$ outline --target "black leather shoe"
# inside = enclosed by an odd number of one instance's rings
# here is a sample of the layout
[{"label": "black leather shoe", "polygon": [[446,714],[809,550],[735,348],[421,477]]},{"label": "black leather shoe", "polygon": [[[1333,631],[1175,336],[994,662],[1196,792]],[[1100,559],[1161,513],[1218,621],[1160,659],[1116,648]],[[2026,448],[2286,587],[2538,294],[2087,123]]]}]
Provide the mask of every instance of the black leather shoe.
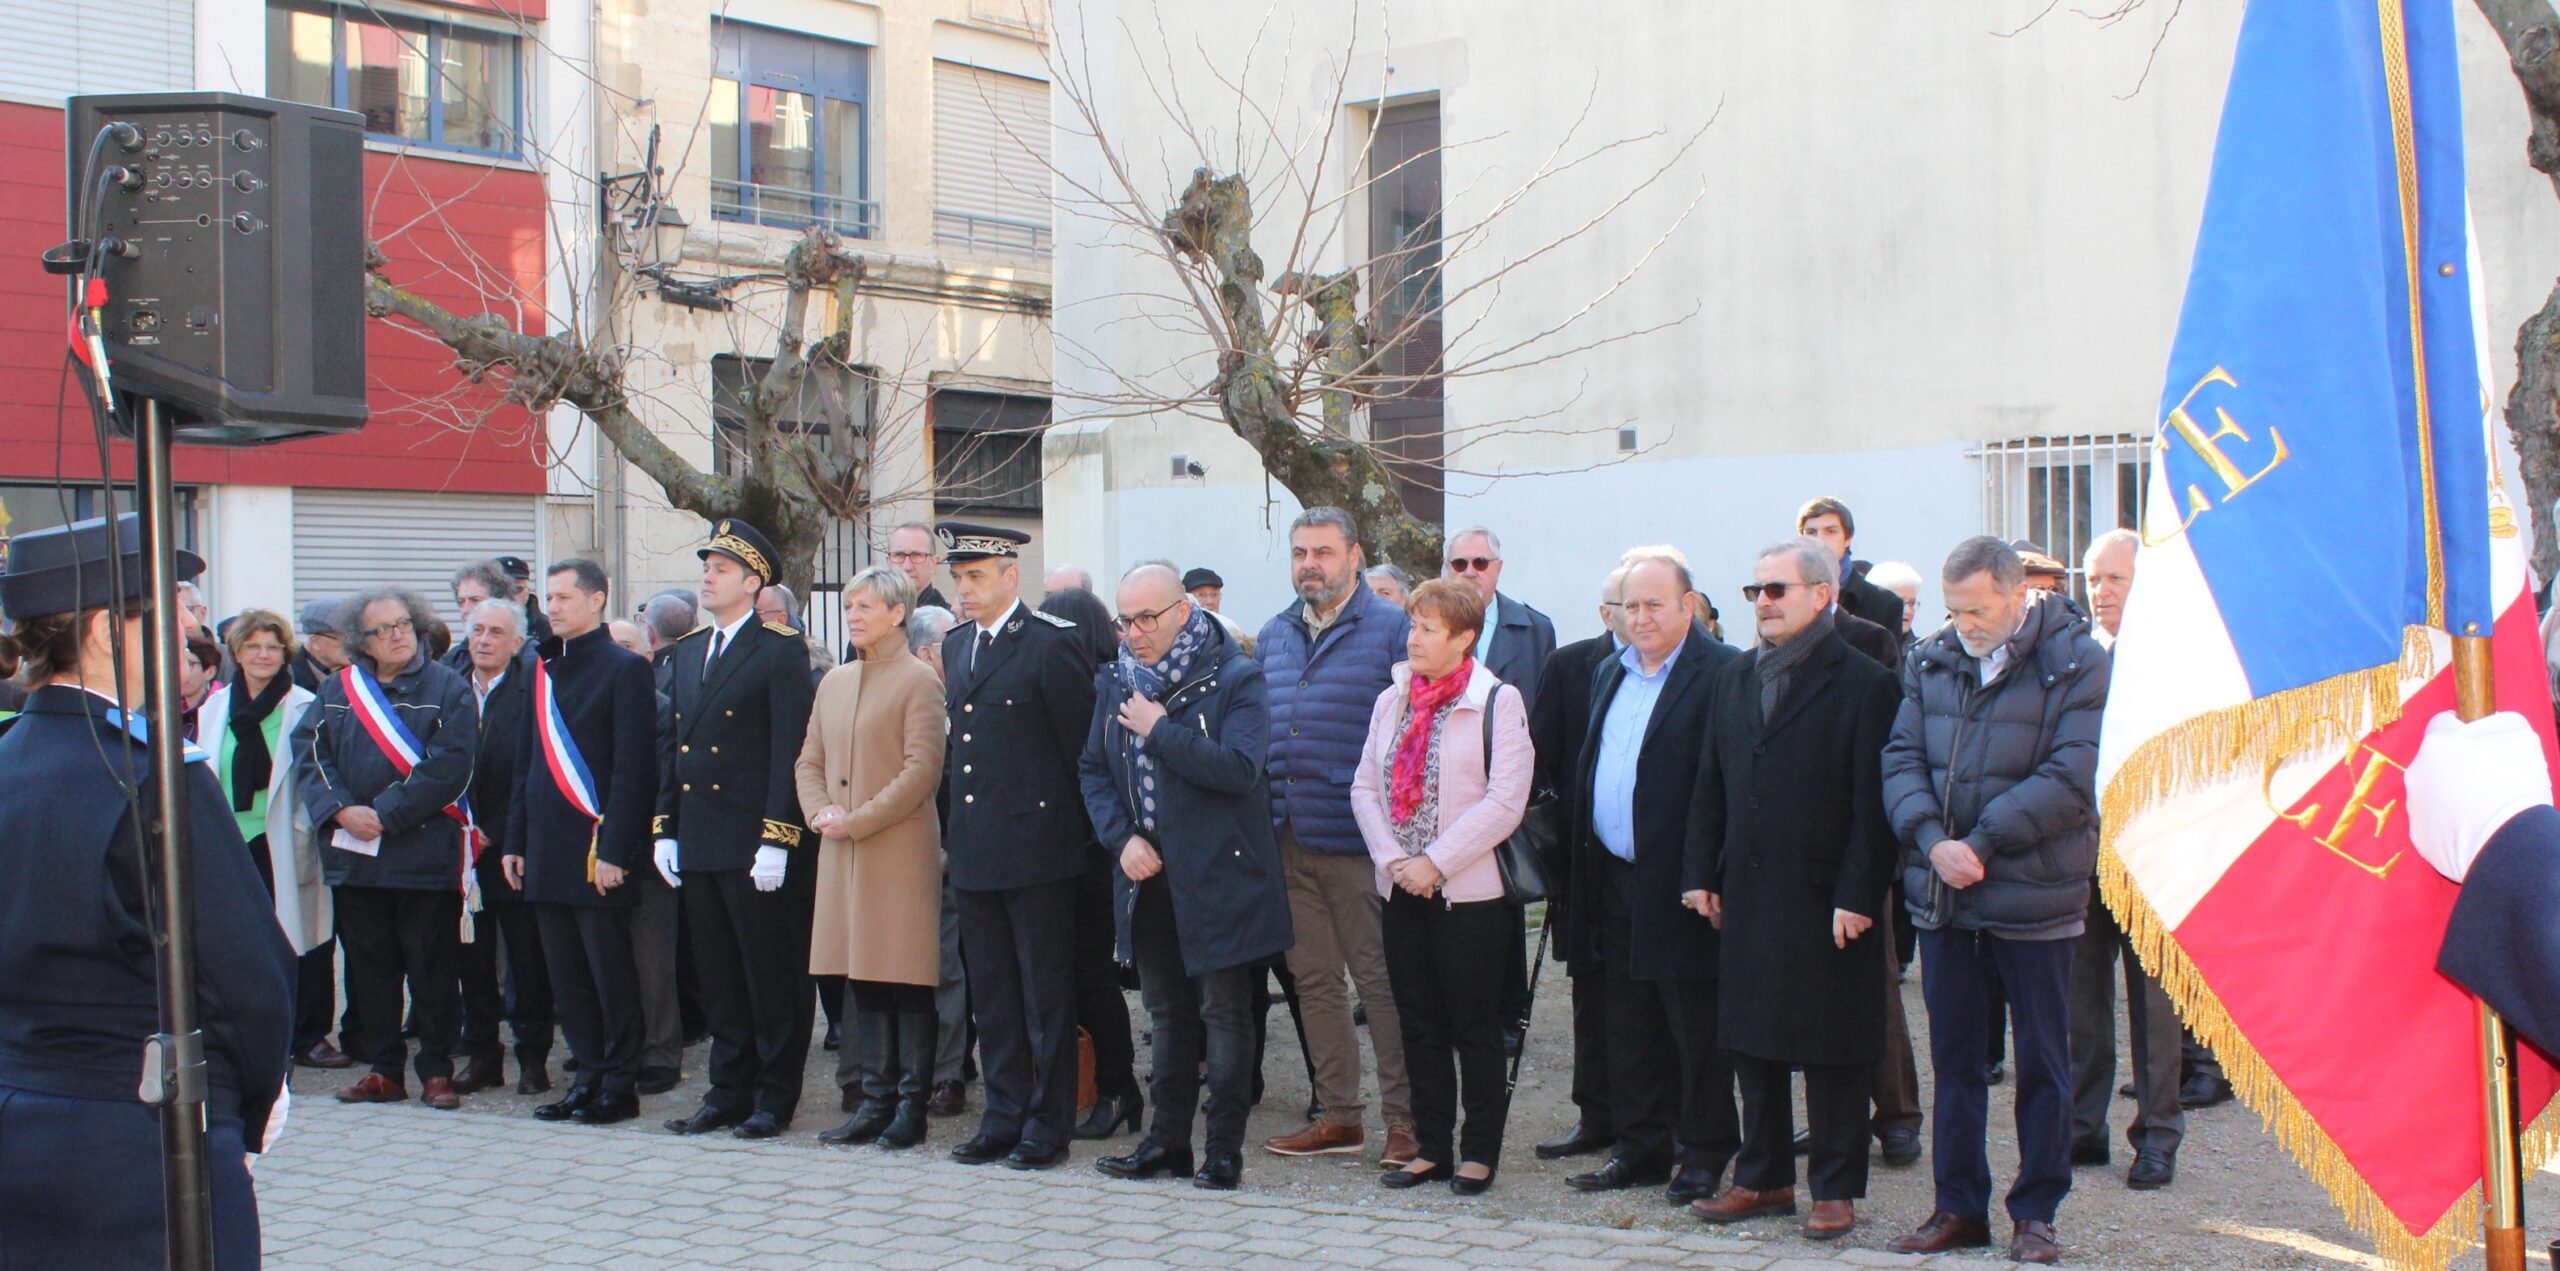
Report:
[{"label": "black leather shoe", "polygon": [[875,1103],[865,1102],[845,1124],[816,1135],[819,1142],[833,1146],[868,1144],[878,1139],[895,1117],[895,1105],[885,1101]]},{"label": "black leather shoe", "polygon": [[573,1085],[560,1100],[535,1107],[532,1114],[538,1119],[549,1121],[565,1121],[598,1096],[599,1091],[594,1087],[583,1085]]},{"label": "black leather shoe", "polygon": [[839,1050],[841,1045],[841,1023],[831,1022],[825,1028],[822,1043],[822,1049],[827,1052],[835,1052]]},{"label": "black leather shoe", "polygon": [[1446,1180],[1454,1177],[1454,1164],[1440,1163],[1421,1170],[1403,1169],[1388,1171],[1379,1176],[1379,1186],[1390,1189],[1409,1189],[1429,1182]]},{"label": "black leather shoe", "polygon": [[1143,1111],[1143,1098],[1137,1091],[1131,1090],[1119,1096],[1098,1098],[1086,1120],[1074,1129],[1073,1138],[1077,1140],[1099,1140],[1114,1137],[1123,1125],[1131,1132],[1139,1130]]},{"label": "black leather shoe", "polygon": [[1909,1129],[1890,1129],[1880,1135],[1880,1157],[1886,1166],[1900,1168],[1914,1164],[1920,1159],[1922,1148],[1919,1133]]},{"label": "black leather shoe", "polygon": [[2232,1101],[2234,1097],[2233,1088],[2227,1080],[2207,1073],[2198,1073],[2188,1078],[2180,1087],[2179,1102],[2182,1109],[2201,1109]]},{"label": "black leather shoe", "polygon": [[957,1080],[935,1082],[927,1106],[927,1111],[934,1117],[947,1117],[960,1115],[965,1110],[966,1094],[965,1083]]},{"label": "black leather shoe", "polygon": [[1126,1155],[1100,1158],[1096,1163],[1097,1171],[1109,1177],[1120,1179],[1148,1179],[1165,1173],[1177,1177],[1194,1173],[1194,1158],[1190,1147],[1167,1148],[1151,1138],[1142,1141],[1135,1150]]},{"label": "black leather shoe", "polygon": [[698,1135],[738,1125],[746,1119],[747,1113],[738,1110],[716,1108],[707,1104],[691,1116],[665,1121],[664,1128],[670,1132],[682,1136]]},{"label": "black leather shoe", "polygon": [[954,1147],[948,1156],[952,1161],[966,1165],[985,1164],[1005,1157],[1015,1149],[1018,1140],[994,1137],[983,1132]]},{"label": "black leather shoe", "polygon": [[1503,1030],[1504,1044],[1504,1052],[1506,1059],[1518,1059],[1522,1054],[1525,1044],[1525,1032],[1516,1025],[1505,1025]]},{"label": "black leather shoe", "polygon": [[653,1095],[666,1093],[674,1089],[681,1080],[680,1071],[670,1068],[644,1068],[639,1072],[635,1084],[636,1092],[641,1095]]},{"label": "black leather shoe", "polygon": [[773,1112],[766,1110],[758,1110],[749,1116],[732,1131],[733,1137],[745,1140],[759,1140],[777,1137],[788,1128],[788,1120]]},{"label": "black leather shoe", "polygon": [[1560,1137],[1535,1145],[1534,1152],[1537,1158],[1549,1160],[1573,1157],[1607,1149],[1615,1143],[1615,1136],[1592,1129],[1586,1122],[1578,1122]]},{"label": "black leather shoe", "polygon": [[1003,1162],[1010,1168],[1020,1170],[1046,1170],[1066,1162],[1071,1154],[1066,1144],[1050,1144],[1035,1140],[1026,1139],[1019,1142]]},{"label": "black leather shoe", "polygon": [[1662,1163],[1648,1164],[1613,1155],[1594,1171],[1569,1177],[1566,1184],[1573,1189],[1588,1192],[1604,1192],[1665,1183],[1671,1176],[1670,1166]]},{"label": "black leather shoe", "polygon": [[2141,1149],[2127,1175],[2127,1186],[2134,1190],[2159,1190],[2169,1187],[2174,1181],[2176,1171],[2174,1150],[2155,1149]]},{"label": "black leather shoe", "polygon": [[639,1105],[635,1095],[628,1093],[615,1094],[600,1094],[581,1108],[571,1114],[571,1119],[582,1124],[605,1125],[633,1119],[639,1115]]},{"label": "black leather shoe", "polygon": [[1481,1177],[1472,1177],[1461,1174],[1453,1174],[1449,1183],[1451,1192],[1455,1195],[1465,1197],[1480,1195],[1488,1191],[1492,1184],[1494,1175],[1490,1172]]},{"label": "black leather shoe", "polygon": [[473,1057],[467,1061],[451,1080],[455,1094],[467,1094],[498,1088],[504,1084],[502,1062],[497,1058]]},{"label": "black leather shoe", "polygon": [[1666,1186],[1666,1198],[1671,1204],[1686,1205],[1696,1200],[1708,1198],[1716,1194],[1722,1169],[1710,1170],[1704,1167],[1682,1166],[1676,1170]]},{"label": "black leather shoe", "polygon": [[1194,1187],[1202,1190],[1231,1191],[1238,1189],[1241,1172],[1241,1158],[1239,1152],[1226,1150],[1212,1150],[1206,1153],[1203,1163],[1193,1178]]},{"label": "black leather shoe", "polygon": [[2103,1136],[2095,1138],[2075,1138],[2070,1149],[2070,1163],[2076,1167],[2103,1167],[2111,1163],[2111,1143]]},{"label": "black leather shoe", "polygon": [[1795,1131],[1792,1141],[1792,1149],[1794,1154],[1800,1156],[1809,1156],[1811,1142],[1809,1129]]},{"label": "black leather shoe", "polygon": [[323,1039],[295,1056],[293,1061],[296,1065],[320,1069],[340,1070],[352,1067],[355,1061]]},{"label": "black leather shoe", "polygon": [[2006,1078],[2005,1066],[2001,1063],[1995,1062],[1988,1067],[1986,1074],[1986,1085],[1997,1086],[2003,1084]]}]

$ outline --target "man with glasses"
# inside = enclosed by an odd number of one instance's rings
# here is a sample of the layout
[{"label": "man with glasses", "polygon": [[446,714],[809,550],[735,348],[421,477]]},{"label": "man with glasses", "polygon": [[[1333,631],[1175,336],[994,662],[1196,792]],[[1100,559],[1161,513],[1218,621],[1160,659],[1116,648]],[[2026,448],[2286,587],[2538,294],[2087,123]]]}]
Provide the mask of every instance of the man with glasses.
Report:
[{"label": "man with glasses", "polygon": [[890,562],[907,575],[917,586],[917,608],[934,607],[953,609],[952,602],[945,598],[933,584],[935,573],[942,561],[942,554],[932,527],[920,522],[906,522],[893,529],[888,540],[888,555]]},{"label": "man with glasses", "polygon": [[1464,579],[1473,586],[1485,604],[1485,621],[1474,656],[1505,683],[1520,687],[1534,709],[1534,694],[1547,658],[1553,654],[1557,644],[1553,624],[1546,614],[1498,590],[1504,566],[1500,541],[1489,528],[1470,526],[1449,537],[1444,552],[1445,577]]}]

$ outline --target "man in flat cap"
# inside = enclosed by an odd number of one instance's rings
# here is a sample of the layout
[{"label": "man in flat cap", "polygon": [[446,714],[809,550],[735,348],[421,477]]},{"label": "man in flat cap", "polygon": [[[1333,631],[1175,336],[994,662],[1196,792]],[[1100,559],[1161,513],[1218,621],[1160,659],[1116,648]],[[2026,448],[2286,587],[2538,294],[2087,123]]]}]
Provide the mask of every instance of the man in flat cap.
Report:
[{"label": "man in flat cap", "polygon": [[962,621],[946,636],[943,650],[951,748],[945,770],[950,815],[944,841],[981,1043],[987,1099],[978,1134],[952,1151],[952,1159],[968,1165],[1003,1159],[1015,1169],[1046,1169],[1068,1159],[1078,1082],[1071,939],[1076,882],[1096,850],[1081,798],[1076,767],[1094,707],[1092,664],[1074,624],[1020,603],[1018,558],[1026,533],[947,520],[936,527],[955,583]]},{"label": "man in flat cap", "polygon": [[668,883],[681,888],[711,1040],[708,1092],[697,1114],[665,1123],[670,1132],[692,1135],[734,1126],[736,1138],[771,1138],[789,1127],[799,1099],[815,1004],[807,974],[815,876],[815,841],[804,834],[794,771],[814,699],[807,643],[795,628],[756,620],[756,593],[776,579],[776,551],[764,534],[742,520],[727,517],[697,554],[705,562],[700,595],[705,624],[676,643],[669,682],[675,750],[672,779],[659,789],[653,863]]},{"label": "man in flat cap", "polygon": [[1181,585],[1186,594],[1196,603],[1213,614],[1219,613],[1223,588],[1223,579],[1218,573],[1206,567],[1193,567],[1182,576]]}]

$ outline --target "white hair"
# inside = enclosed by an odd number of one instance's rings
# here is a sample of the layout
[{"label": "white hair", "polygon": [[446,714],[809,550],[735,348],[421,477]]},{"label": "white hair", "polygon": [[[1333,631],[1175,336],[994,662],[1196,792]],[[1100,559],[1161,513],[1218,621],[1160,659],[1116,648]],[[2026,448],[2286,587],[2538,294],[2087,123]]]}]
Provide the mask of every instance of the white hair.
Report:
[{"label": "white hair", "polygon": [[2107,549],[2119,544],[2131,546],[2138,552],[2140,545],[2140,535],[2133,530],[2121,527],[2108,530],[2094,538],[2084,553],[2082,562],[2084,572],[2093,571],[2098,556]]},{"label": "white hair", "polygon": [[1923,578],[1915,566],[1899,560],[1880,562],[1873,565],[1866,576],[1867,581],[1877,586],[1898,594],[1907,587],[1915,591],[1923,585]]}]

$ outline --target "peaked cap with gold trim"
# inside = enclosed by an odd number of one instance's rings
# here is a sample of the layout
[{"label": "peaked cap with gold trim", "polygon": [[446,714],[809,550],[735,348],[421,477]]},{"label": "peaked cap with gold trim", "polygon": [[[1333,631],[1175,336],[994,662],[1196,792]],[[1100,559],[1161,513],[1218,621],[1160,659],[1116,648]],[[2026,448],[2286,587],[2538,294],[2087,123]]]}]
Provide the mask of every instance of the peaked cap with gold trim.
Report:
[{"label": "peaked cap with gold trim", "polygon": [[715,553],[729,557],[770,584],[778,581],[779,576],[773,564],[778,554],[765,535],[749,523],[737,518],[723,518],[714,524],[711,539],[696,553],[701,559]]}]

